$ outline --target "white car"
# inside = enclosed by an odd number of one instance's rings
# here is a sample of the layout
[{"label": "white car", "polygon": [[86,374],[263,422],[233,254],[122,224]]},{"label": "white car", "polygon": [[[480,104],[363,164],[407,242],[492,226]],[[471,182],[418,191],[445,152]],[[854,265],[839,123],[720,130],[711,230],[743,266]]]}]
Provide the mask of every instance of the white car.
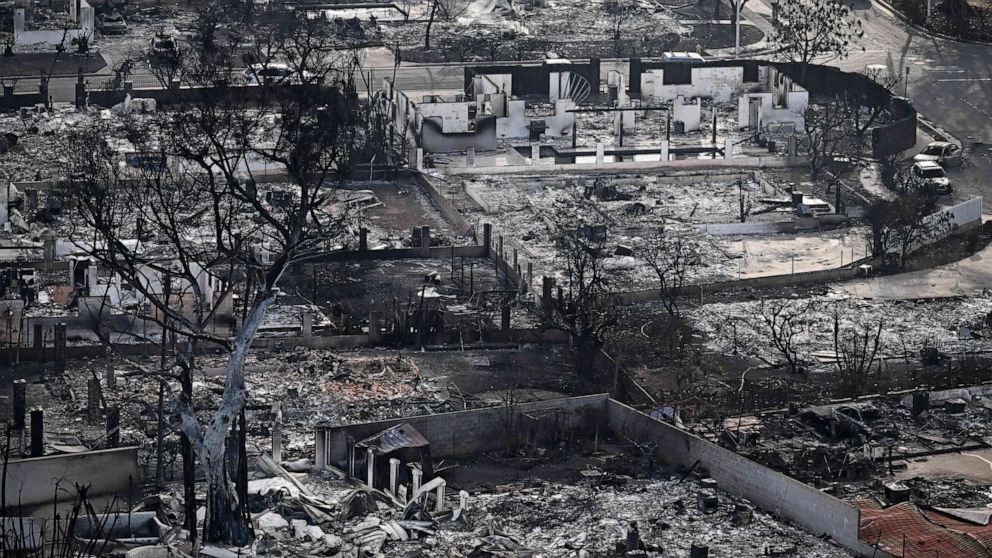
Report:
[{"label": "white car", "polygon": [[[244,70],[243,75],[246,83],[250,85],[263,85],[276,84],[293,85],[303,83],[304,79],[301,79],[301,75],[297,71],[286,64],[269,62],[264,64],[251,64]],[[308,72],[304,72],[302,77],[308,82],[313,82],[313,75]]]},{"label": "white car", "polygon": [[952,191],[950,184],[950,180],[941,166],[935,162],[931,161],[921,161],[913,164],[911,171],[916,177],[922,179],[924,183],[932,189],[935,194],[942,195],[950,195]]},{"label": "white car", "polygon": [[921,152],[914,157],[914,162],[934,162],[944,167],[962,164],[962,150],[959,146],[949,142],[932,142],[925,147]]}]

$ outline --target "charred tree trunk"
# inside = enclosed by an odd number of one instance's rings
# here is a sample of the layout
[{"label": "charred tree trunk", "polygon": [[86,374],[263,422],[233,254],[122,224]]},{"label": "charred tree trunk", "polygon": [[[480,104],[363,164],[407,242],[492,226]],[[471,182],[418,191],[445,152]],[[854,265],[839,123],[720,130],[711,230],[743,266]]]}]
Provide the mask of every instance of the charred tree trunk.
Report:
[{"label": "charred tree trunk", "polygon": [[209,542],[219,542],[239,546],[250,544],[254,536],[250,523],[245,518],[243,507],[236,497],[235,489],[229,483],[222,463],[221,471],[217,472],[210,470],[207,477],[207,501],[208,511],[206,521],[204,539]]},{"label": "charred tree trunk", "polygon": [[427,24],[425,34],[424,51],[430,50],[430,37],[431,31],[436,15],[438,4],[440,0],[432,0],[432,5]]},{"label": "charred tree trunk", "polygon": [[190,399],[186,399],[178,410],[181,419],[183,432],[188,435],[196,448],[207,483],[207,511],[203,540],[241,546],[249,544],[254,536],[248,516],[247,499],[239,498],[236,475],[232,475],[228,468],[228,438],[237,425],[246,402],[245,377],[245,360],[252,341],[268,308],[276,299],[279,290],[271,288],[260,293],[248,314],[236,338],[227,364],[225,388],[222,402],[202,435]]},{"label": "charred tree trunk", "polygon": [[[189,531],[191,540],[195,542],[198,535],[196,513],[197,508],[196,495],[196,457],[193,442],[185,432],[181,432],[180,449],[183,465],[184,505],[184,527]],[[193,356],[195,352],[196,342],[192,341],[189,345],[186,366],[180,366],[181,372],[180,380],[182,397],[187,401],[192,401],[193,393],[192,371],[194,367]]]}]

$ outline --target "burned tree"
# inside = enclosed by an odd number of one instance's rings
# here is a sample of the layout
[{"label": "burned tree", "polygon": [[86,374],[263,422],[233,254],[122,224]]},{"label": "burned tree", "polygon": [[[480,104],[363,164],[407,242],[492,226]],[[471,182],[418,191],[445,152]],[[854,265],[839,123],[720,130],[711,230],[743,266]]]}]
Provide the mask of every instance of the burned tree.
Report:
[{"label": "burned tree", "polygon": [[824,62],[845,58],[854,47],[854,43],[863,35],[863,27],[861,21],[855,18],[851,8],[839,0],[784,0],[780,14],[781,25],[776,29],[773,39],[778,45],[782,54],[790,61],[801,64],[803,82],[807,67],[815,61]]},{"label": "burned tree", "polygon": [[622,40],[624,30],[635,15],[636,6],[623,0],[614,0],[605,4],[610,19],[611,29],[611,34],[614,46],[614,55],[619,58],[622,54],[623,49]]},{"label": "burned tree", "polygon": [[780,355],[791,372],[795,373],[802,371],[802,364],[797,347],[798,339],[806,330],[807,320],[811,307],[811,302],[805,301],[777,299],[775,300],[762,300],[760,304],[758,318],[774,349]]},{"label": "burned tree", "polygon": [[[173,421],[194,451],[206,479],[207,505],[204,540],[244,546],[253,539],[241,472],[245,464],[245,359],[263,318],[278,296],[280,281],[291,265],[321,253],[340,232],[343,217],[326,211],[330,193],[375,146],[352,82],[332,80],[323,85],[261,86],[251,96],[225,85],[220,75],[230,75],[231,68],[217,69],[224,74],[202,75],[203,94],[192,102],[125,125],[124,134],[141,151],[158,155],[157,164],[132,166],[104,141],[111,133],[98,125],[75,132],[68,142],[67,180],[61,193],[73,229],[69,237],[91,257],[120,277],[150,309],[150,320],[188,343],[171,364],[154,373],[167,378],[174,369],[183,370],[183,390],[173,397]],[[222,400],[216,409],[195,409],[190,379],[195,368],[196,346],[219,346],[227,353],[226,377]],[[258,183],[249,161],[262,161],[286,174],[276,203]],[[312,75],[335,75],[330,58],[314,56],[307,61]],[[240,319],[235,311],[224,321],[218,315],[235,294],[243,303]],[[194,492],[187,485],[187,501]]]},{"label": "burned tree", "polygon": [[896,255],[899,267],[905,267],[908,254],[913,250],[947,233],[953,226],[950,214],[940,210],[937,194],[931,185],[909,172],[904,172],[896,176],[896,187],[900,194],[893,200],[878,199],[867,208],[865,219],[869,225],[868,238],[873,258],[887,258],[891,255]]},{"label": "burned tree", "polygon": [[[469,3],[461,0],[428,0],[430,4],[424,38],[424,51],[431,50],[431,33],[435,22],[439,16],[446,21],[452,21],[467,10]],[[509,1],[504,3],[505,9],[512,10],[512,6]]]},{"label": "burned tree", "polygon": [[700,264],[700,245],[698,240],[692,236],[691,232],[668,227],[660,230],[659,235],[646,243],[642,250],[642,257],[658,278],[659,296],[667,312],[674,318],[680,317],[679,301],[691,270]]},{"label": "burned tree", "polygon": [[616,272],[608,269],[605,242],[606,226],[584,224],[576,227],[573,219],[559,218],[549,226],[549,232],[554,239],[557,263],[562,268],[561,279],[566,284],[557,286],[556,292],[552,294],[544,313],[544,327],[563,331],[568,334],[572,351],[575,370],[580,378],[587,381],[593,378],[596,359],[604,345],[609,331],[616,326],[618,320],[617,307],[617,289],[620,278]]},{"label": "burned tree", "polygon": [[844,396],[856,397],[864,394],[873,373],[875,373],[879,362],[878,353],[880,348],[883,325],[882,320],[860,319],[851,326],[844,328],[840,312],[836,308],[833,315],[833,340],[839,384],[838,388]]},{"label": "burned tree", "polygon": [[891,89],[895,84],[895,80],[874,75],[867,75],[876,85],[859,89],[846,90],[822,102],[809,105],[804,114],[804,120],[811,177],[815,180],[826,174],[837,181],[872,156],[871,129],[890,120]]}]

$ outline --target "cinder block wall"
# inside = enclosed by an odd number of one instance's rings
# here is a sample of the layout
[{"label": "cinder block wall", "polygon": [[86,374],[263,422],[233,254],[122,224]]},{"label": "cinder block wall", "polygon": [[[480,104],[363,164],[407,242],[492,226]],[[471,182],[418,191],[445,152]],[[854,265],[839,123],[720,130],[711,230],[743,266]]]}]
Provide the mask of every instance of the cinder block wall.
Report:
[{"label": "cinder block wall", "polygon": [[698,461],[698,467],[704,467],[712,478],[716,480],[720,489],[749,500],[760,508],[797,524],[817,535],[826,534],[842,545],[856,552],[872,554],[870,549],[858,541],[860,515],[857,509],[836,498],[739,455],[642,413],[614,400],[607,402],[607,419],[610,430],[633,440],[656,443],[659,457],[674,465],[688,468]]},{"label": "cinder block wall", "polygon": [[[362,440],[386,429],[405,422],[409,423],[431,443],[431,454],[434,459],[450,457],[464,457],[505,448],[508,438],[515,444],[532,437],[537,441],[547,441],[556,434],[552,431],[525,431],[520,416],[524,413],[557,409],[561,411],[555,428],[560,432],[594,427],[605,419],[608,396],[603,394],[519,404],[509,408],[504,406],[342,426],[317,426],[316,431],[316,461],[319,467],[328,464],[342,468],[347,460],[347,439]],[[551,420],[539,424],[551,425]]]}]

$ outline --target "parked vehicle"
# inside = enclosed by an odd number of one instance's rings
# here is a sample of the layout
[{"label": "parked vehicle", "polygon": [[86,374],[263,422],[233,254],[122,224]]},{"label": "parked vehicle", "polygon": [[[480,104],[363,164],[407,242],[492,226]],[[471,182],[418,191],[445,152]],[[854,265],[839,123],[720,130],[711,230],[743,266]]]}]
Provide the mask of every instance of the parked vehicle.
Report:
[{"label": "parked vehicle", "polygon": [[173,59],[177,57],[178,53],[178,46],[176,41],[172,35],[165,33],[156,33],[152,38],[150,42],[151,55],[156,58],[165,59]]},{"label": "parked vehicle", "polygon": [[[302,79],[298,71],[283,63],[270,62],[263,64],[259,63],[250,65],[244,70],[243,75],[246,83],[250,85],[274,84],[291,85],[303,83],[304,79]],[[302,77],[308,81],[312,81],[312,74],[305,72]]]},{"label": "parked vehicle", "polygon": [[931,188],[933,192],[939,195],[950,195],[952,191],[950,180],[941,166],[935,162],[931,161],[923,161],[914,163],[911,172],[918,178],[923,180],[927,187]]},{"label": "parked vehicle", "polygon": [[127,33],[127,25],[123,16],[117,12],[113,12],[109,14],[101,14],[96,17],[96,28],[104,35],[123,35]]},{"label": "parked vehicle", "polygon": [[949,142],[932,142],[925,147],[921,152],[914,157],[914,162],[921,162],[928,161],[937,163],[943,167],[960,165],[962,162],[962,150],[959,146]]}]

